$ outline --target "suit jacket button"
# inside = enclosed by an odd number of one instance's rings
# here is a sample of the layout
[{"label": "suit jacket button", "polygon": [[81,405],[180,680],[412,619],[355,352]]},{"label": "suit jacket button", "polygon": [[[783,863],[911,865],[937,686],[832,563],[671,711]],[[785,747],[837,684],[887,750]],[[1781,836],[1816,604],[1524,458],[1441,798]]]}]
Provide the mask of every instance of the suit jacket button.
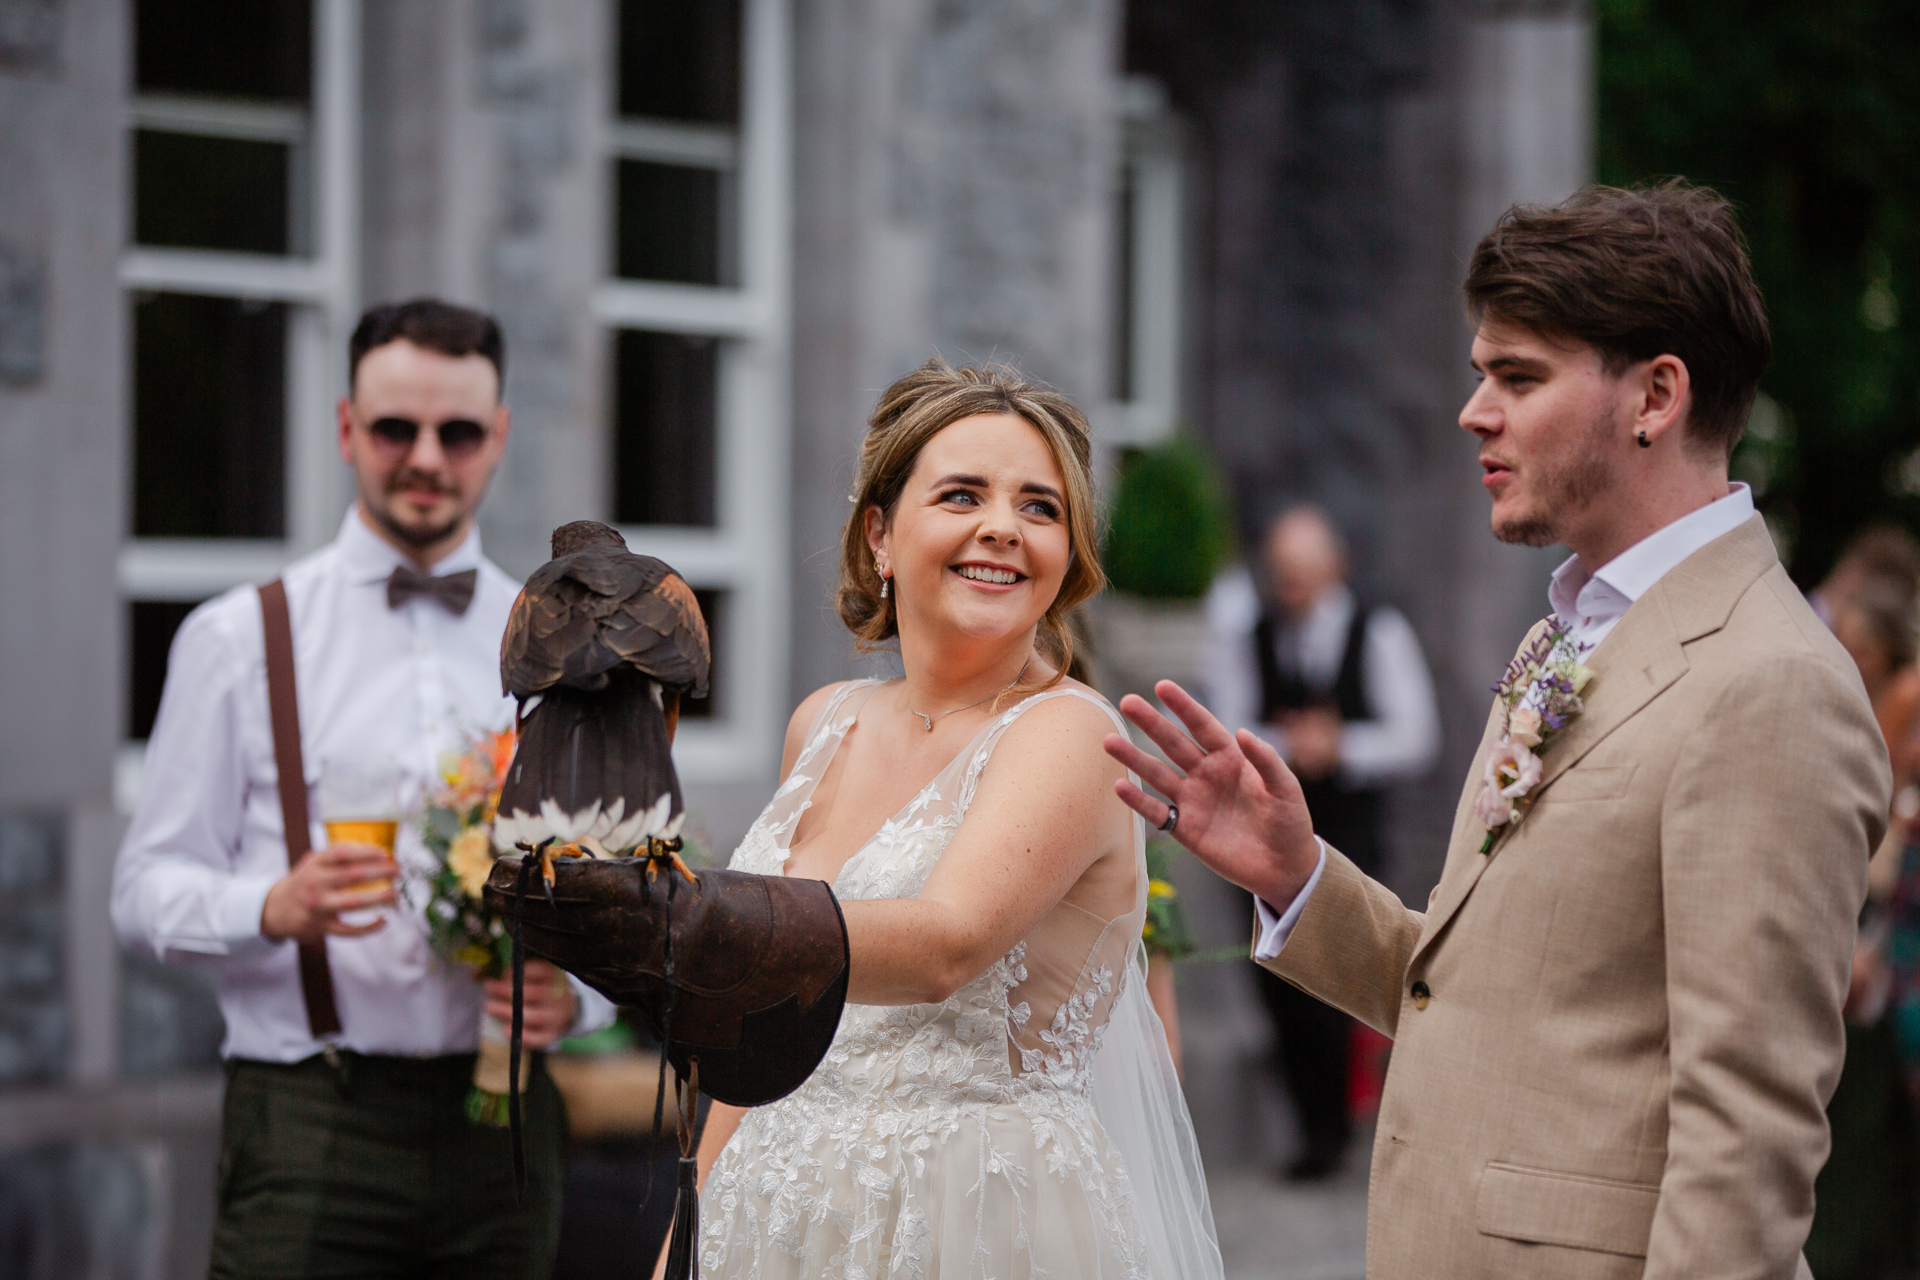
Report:
[{"label": "suit jacket button", "polygon": [[1411,997],[1416,1009],[1424,1010],[1429,1004],[1431,997],[1431,991],[1427,983],[1422,980],[1413,983],[1410,991]]}]

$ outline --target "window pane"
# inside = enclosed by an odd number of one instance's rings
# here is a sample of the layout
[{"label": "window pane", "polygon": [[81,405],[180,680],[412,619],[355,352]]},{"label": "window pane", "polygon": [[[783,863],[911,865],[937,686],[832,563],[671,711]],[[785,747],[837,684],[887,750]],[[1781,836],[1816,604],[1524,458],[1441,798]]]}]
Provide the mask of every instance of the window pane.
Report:
[{"label": "window pane", "polygon": [[615,236],[616,274],[623,278],[710,285],[731,283],[722,263],[722,223],[728,175],[716,170],[631,160],[617,161]]},{"label": "window pane", "polygon": [[310,0],[136,0],[136,84],[140,91],[224,96],[302,102],[310,98],[312,19]]},{"label": "window pane", "polygon": [[134,308],[134,419],[133,532],[138,537],[219,537],[276,538],[284,536],[284,470],[286,306],[162,292],[136,296]]},{"label": "window pane", "polygon": [[721,656],[724,651],[722,641],[728,592],[711,588],[695,588],[695,595],[707,624],[712,662],[709,681],[709,695],[705,698],[684,700],[681,705],[681,716],[691,719],[711,719],[721,715],[723,664]]},{"label": "window pane", "polygon": [[134,132],[134,240],[138,244],[279,254],[289,252],[289,148],[287,144],[140,129]]},{"label": "window pane", "polygon": [[730,125],[738,122],[740,89],[741,6],[738,0],[621,0],[620,11],[619,114],[623,115]]},{"label": "window pane", "polygon": [[703,336],[623,330],[615,332],[613,359],[615,514],[617,523],[712,527],[716,522],[716,392],[718,339]]},{"label": "window pane", "polygon": [[129,677],[126,735],[130,740],[143,741],[150,737],[162,693],[171,642],[179,627],[198,602],[156,601],[129,601],[128,665]]}]

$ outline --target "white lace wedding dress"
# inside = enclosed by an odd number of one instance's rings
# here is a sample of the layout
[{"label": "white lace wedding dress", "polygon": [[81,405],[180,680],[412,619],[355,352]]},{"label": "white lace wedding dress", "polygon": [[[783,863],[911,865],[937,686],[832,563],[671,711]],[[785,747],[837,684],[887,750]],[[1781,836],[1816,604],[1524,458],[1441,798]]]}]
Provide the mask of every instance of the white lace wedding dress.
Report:
[{"label": "white lace wedding dress", "polygon": [[[1146,894],[1143,828],[1136,818],[1133,859],[1102,858],[1019,944],[944,1003],[907,1006],[848,1005],[829,1053],[805,1084],[789,1097],[748,1112],[709,1175],[701,1200],[700,1274],[713,1280],[807,1278],[1160,1278],[1218,1277],[1221,1266],[1192,1132],[1157,1019],[1145,997],[1139,942]],[[1033,696],[994,719],[939,775],[848,860],[833,886],[842,901],[915,896],[962,822],[997,742],[1024,712],[1051,697],[1097,698],[1064,688]],[[791,837],[821,777],[878,681],[856,681],[835,692],[813,727],[791,773],[733,855],[732,869],[780,875]]]}]

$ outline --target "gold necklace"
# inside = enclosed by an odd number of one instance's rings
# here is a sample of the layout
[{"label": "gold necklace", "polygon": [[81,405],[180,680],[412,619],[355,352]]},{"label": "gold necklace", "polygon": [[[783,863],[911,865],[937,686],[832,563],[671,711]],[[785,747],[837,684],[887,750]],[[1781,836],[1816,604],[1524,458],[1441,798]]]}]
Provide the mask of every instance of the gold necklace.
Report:
[{"label": "gold necklace", "polygon": [[909,702],[906,710],[924,720],[926,732],[933,732],[933,720],[937,717],[949,715],[975,707],[1002,695],[1016,686],[1032,662],[1030,657],[1009,684],[1002,689],[965,706],[929,714],[914,710]]}]

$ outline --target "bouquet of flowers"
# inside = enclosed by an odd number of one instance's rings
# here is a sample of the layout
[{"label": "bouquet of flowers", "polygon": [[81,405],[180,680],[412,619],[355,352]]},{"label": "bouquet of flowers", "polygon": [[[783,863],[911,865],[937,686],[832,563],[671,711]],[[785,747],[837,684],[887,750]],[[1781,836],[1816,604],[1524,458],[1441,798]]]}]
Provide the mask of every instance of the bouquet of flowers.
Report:
[{"label": "bouquet of flowers", "polygon": [[[516,747],[513,729],[479,735],[462,751],[441,756],[441,786],[429,799],[422,819],[421,838],[437,863],[426,879],[424,913],[431,947],[445,961],[471,968],[480,979],[503,975],[511,964],[511,946],[505,927],[484,906],[483,891],[496,857],[492,828],[501,787]],[[473,1089],[467,1103],[468,1116],[477,1123],[503,1125],[507,1122],[508,1050],[505,1028],[483,1014]]]}]

